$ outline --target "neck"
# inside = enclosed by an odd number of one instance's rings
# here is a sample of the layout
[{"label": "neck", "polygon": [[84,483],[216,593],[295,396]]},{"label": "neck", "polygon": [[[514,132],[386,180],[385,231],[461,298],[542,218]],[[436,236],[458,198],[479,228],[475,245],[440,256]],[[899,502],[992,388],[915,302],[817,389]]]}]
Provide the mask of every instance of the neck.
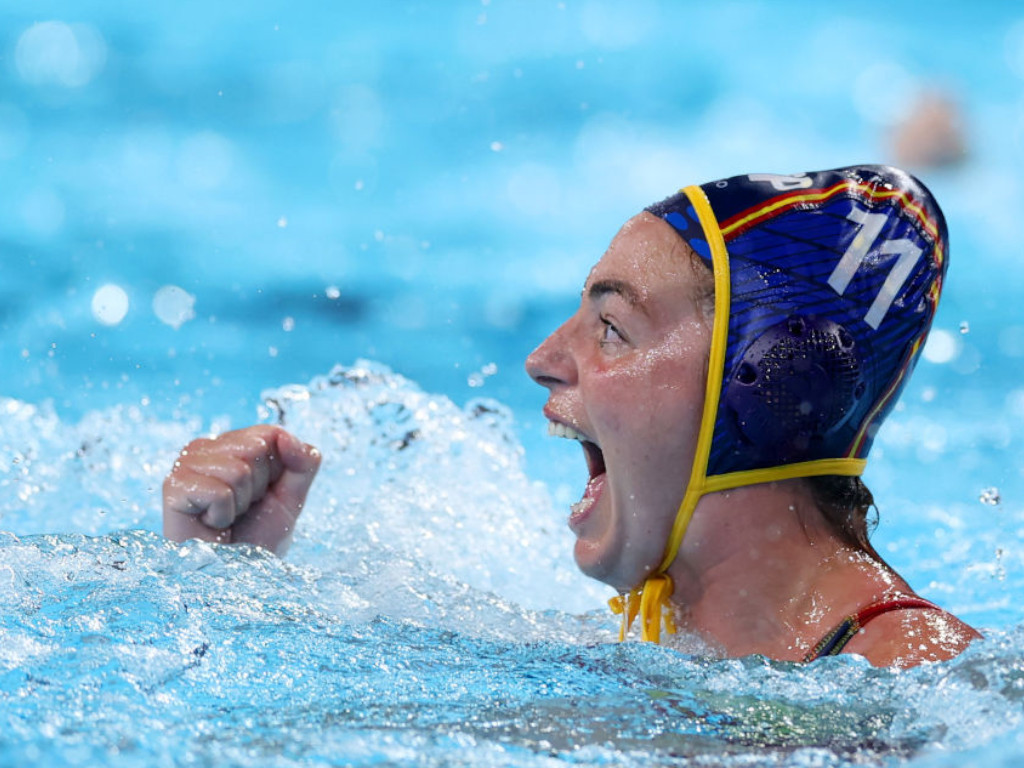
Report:
[{"label": "neck", "polygon": [[906,585],[891,570],[868,554],[845,545],[824,520],[802,482],[789,480],[706,495],[698,506],[680,553],[668,571],[676,586],[672,600],[683,630],[688,630],[732,657],[759,653],[773,658],[799,660],[819,638],[845,617],[867,603],[895,592],[910,592]]}]

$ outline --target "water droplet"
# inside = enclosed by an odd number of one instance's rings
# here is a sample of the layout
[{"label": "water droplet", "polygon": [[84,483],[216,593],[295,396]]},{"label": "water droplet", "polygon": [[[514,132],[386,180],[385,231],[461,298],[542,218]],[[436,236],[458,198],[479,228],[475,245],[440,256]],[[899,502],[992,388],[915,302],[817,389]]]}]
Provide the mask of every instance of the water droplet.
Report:
[{"label": "water droplet", "polygon": [[129,307],[129,297],[122,287],[114,284],[108,284],[99,288],[92,297],[91,306],[92,313],[95,319],[104,325],[113,326],[119,324],[127,314]]},{"label": "water droplet", "polygon": [[152,306],[154,313],[161,322],[176,329],[180,328],[183,324],[195,317],[194,309],[195,297],[180,287],[173,285],[165,285],[158,290],[154,296]]},{"label": "water droplet", "polygon": [[38,86],[59,86],[75,88],[87,85],[104,67],[107,55],[107,46],[102,36],[93,26],[82,24],[68,24],[58,21],[47,21],[34,24],[20,35],[14,51],[14,63],[19,74],[26,83]]},{"label": "water droplet", "polygon": [[995,506],[1001,503],[1001,497],[998,488],[994,487],[990,487],[982,490],[979,499],[980,502],[988,506]]},{"label": "water droplet", "polygon": [[947,363],[957,357],[960,345],[952,334],[942,329],[934,329],[929,336],[922,351],[923,357],[931,363],[941,364]]}]

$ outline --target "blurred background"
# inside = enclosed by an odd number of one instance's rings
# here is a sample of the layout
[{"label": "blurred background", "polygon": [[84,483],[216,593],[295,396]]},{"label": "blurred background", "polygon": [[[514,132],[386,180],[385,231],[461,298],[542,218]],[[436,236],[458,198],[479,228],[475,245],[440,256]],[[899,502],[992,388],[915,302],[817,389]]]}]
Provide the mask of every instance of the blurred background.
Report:
[{"label": "blurred background", "polygon": [[876,445],[873,487],[976,505],[986,492],[1019,499],[1024,398],[1024,272],[1020,235],[1024,109],[1024,7],[1010,3],[904,2],[853,6],[819,2],[694,2],[585,0],[333,3],[119,3],[6,1],[0,16],[0,395],[52,406],[70,422],[115,403],[133,403],[162,419],[227,417],[236,426],[253,421],[262,389],[308,380],[335,365],[368,357],[459,403],[483,394],[512,407],[534,477],[546,480],[562,501],[578,496],[583,468],[577,452],[543,439],[542,393],[521,371],[524,356],[573,310],[587,272],[625,218],[681,186],[745,172],[795,172],[870,161],[905,165],[930,185],[947,212],[952,240],[950,281],[931,342],[899,412]]}]

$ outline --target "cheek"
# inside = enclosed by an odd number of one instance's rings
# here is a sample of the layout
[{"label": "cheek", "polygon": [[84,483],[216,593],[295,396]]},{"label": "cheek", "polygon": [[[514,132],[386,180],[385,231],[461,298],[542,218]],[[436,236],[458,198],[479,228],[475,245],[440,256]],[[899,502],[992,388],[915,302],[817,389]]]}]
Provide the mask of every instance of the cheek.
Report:
[{"label": "cheek", "polygon": [[703,400],[703,380],[686,381],[688,372],[673,365],[670,371],[664,366],[646,366],[644,370],[637,370],[609,372],[597,385],[602,391],[601,399],[592,400],[592,414],[598,418],[606,430],[605,438],[614,437],[618,445],[607,444],[606,448],[619,454],[619,460],[644,470],[663,471],[669,467],[677,467],[682,458],[690,454],[699,424]]},{"label": "cheek", "polygon": [[591,368],[592,375],[580,387],[591,414],[610,434],[630,444],[630,458],[636,461],[661,459],[668,452],[678,454],[680,450],[671,450],[672,446],[681,443],[687,445],[699,426],[703,405],[708,352],[707,330],[695,321],[679,327],[658,345],[641,353],[604,362]]}]

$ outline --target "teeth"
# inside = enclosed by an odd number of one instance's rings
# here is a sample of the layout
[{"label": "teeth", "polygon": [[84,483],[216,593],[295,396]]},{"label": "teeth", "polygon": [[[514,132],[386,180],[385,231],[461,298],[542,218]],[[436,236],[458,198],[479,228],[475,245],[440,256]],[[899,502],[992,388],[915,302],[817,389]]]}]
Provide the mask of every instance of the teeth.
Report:
[{"label": "teeth", "polygon": [[586,512],[594,503],[594,498],[585,498],[577,502],[570,505],[571,514],[574,516],[578,516]]},{"label": "teeth", "polygon": [[586,437],[571,427],[561,423],[550,421],[548,423],[548,434],[551,436],[581,441],[587,440]]}]

